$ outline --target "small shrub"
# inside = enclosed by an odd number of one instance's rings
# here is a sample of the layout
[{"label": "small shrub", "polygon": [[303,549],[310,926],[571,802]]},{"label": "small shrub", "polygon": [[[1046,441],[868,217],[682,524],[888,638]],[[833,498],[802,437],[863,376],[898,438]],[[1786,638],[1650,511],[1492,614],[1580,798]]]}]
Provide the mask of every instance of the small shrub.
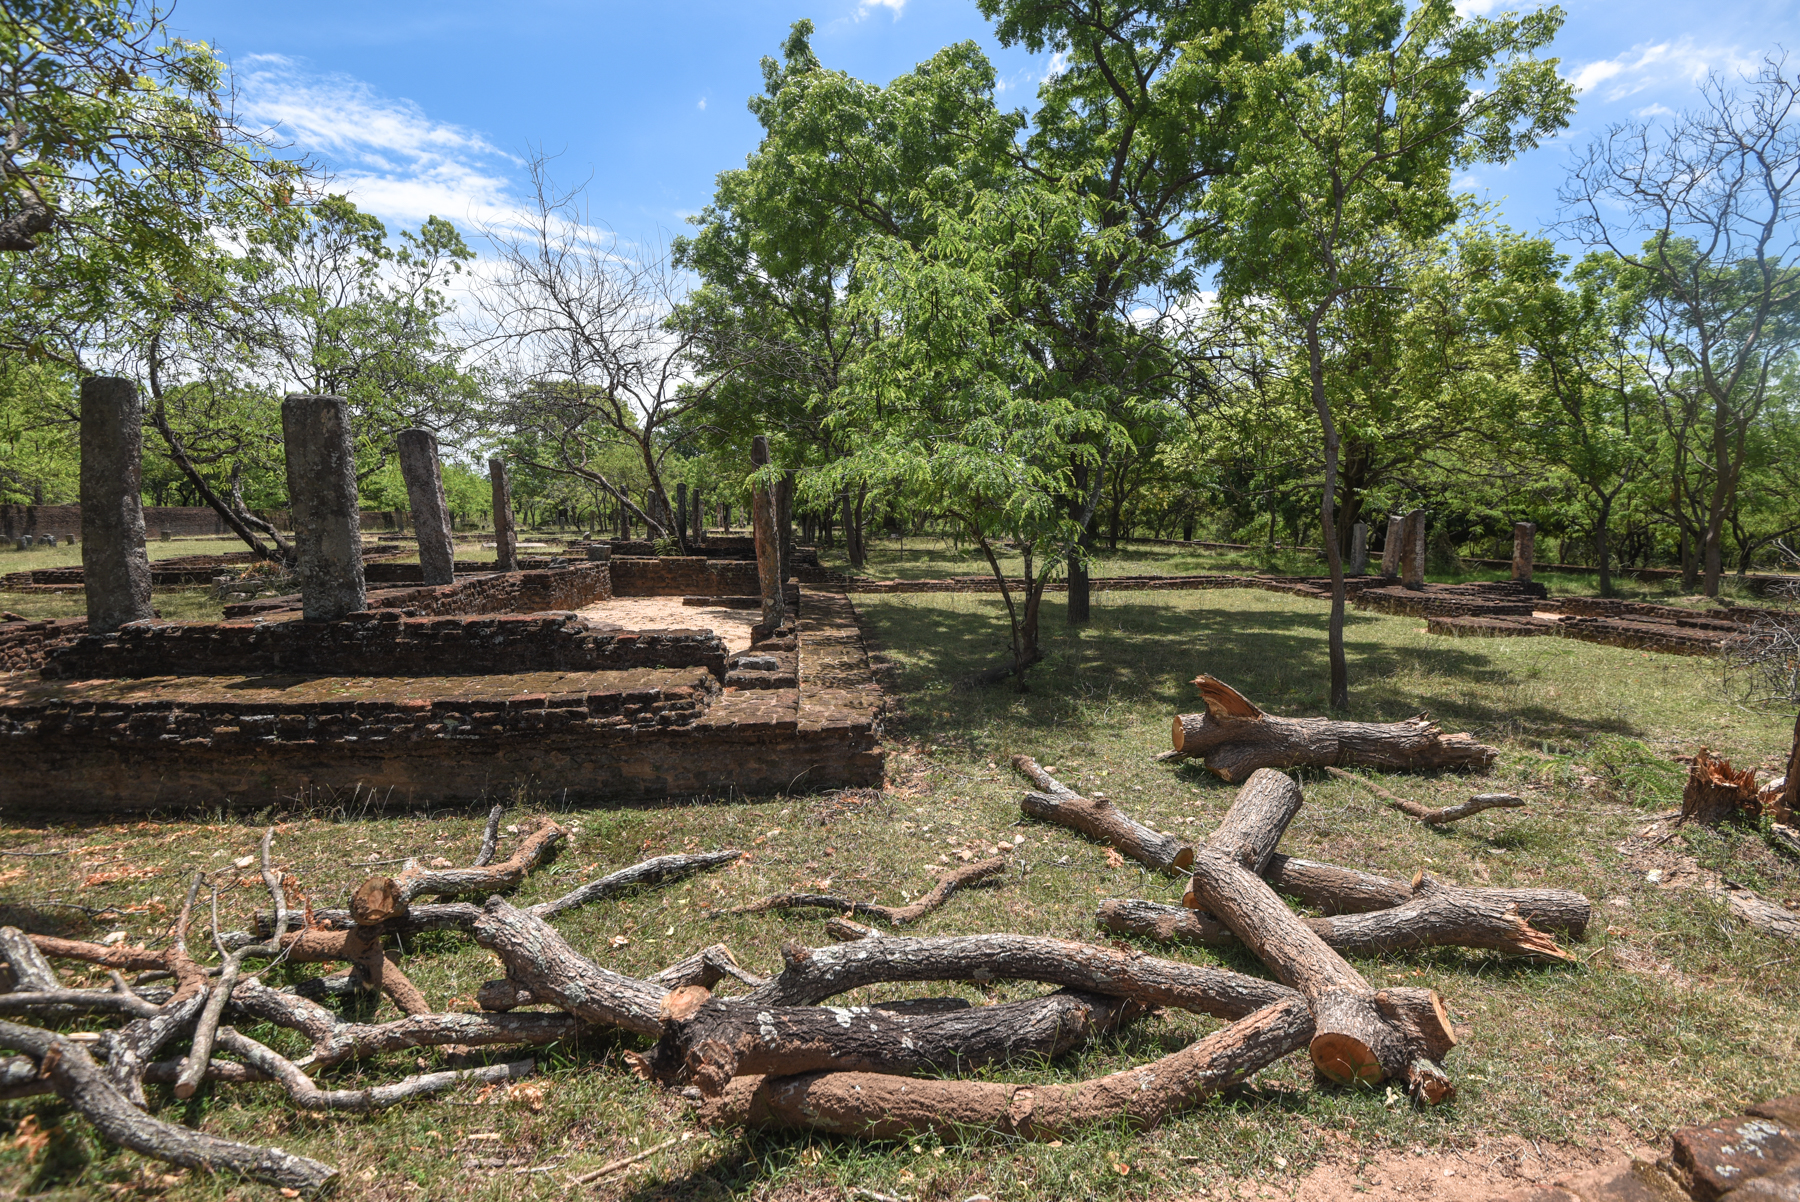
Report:
[{"label": "small shrub", "polygon": [[1585,757],[1591,769],[1599,778],[1606,793],[1615,799],[1636,807],[1650,809],[1669,807],[1680,803],[1687,775],[1686,770],[1640,741],[1618,736],[1605,736],[1596,740]]}]

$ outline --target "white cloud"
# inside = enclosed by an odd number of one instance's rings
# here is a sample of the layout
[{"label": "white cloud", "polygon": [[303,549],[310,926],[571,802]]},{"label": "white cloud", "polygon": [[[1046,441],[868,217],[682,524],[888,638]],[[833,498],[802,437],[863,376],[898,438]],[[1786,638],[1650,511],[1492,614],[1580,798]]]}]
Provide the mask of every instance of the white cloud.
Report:
[{"label": "white cloud", "polygon": [[1068,68],[1068,60],[1066,52],[1058,50],[1054,53],[1046,66],[1044,80],[1054,79],[1064,73]]},{"label": "white cloud", "polygon": [[433,119],[412,101],[382,96],[366,82],[347,75],[313,73],[297,60],[278,55],[256,55],[241,61],[238,79],[246,118],[273,126],[296,150],[321,158],[331,173],[330,189],[348,194],[359,206],[389,221],[413,225],[434,214],[459,223],[509,222],[519,208],[512,195],[511,176],[521,162],[475,131]]},{"label": "white cloud", "polygon": [[907,0],[860,0],[855,16],[856,20],[860,21],[870,15],[878,8],[886,8],[892,11],[894,20],[898,20],[902,14]]},{"label": "white cloud", "polygon": [[1491,12],[1497,5],[1498,0],[1455,0],[1454,7],[1455,11],[1459,17],[1484,16]]},{"label": "white cloud", "polygon": [[1673,85],[1691,87],[1702,81],[1710,71],[1741,72],[1753,67],[1755,59],[1737,47],[1699,44],[1690,37],[1684,36],[1678,40],[1638,45],[1615,57],[1586,63],[1567,77],[1580,92],[1595,92],[1604,102],[1618,101],[1648,89]]},{"label": "white cloud", "polygon": [[698,100],[697,105],[697,109],[704,111],[707,106],[707,100],[703,97]]}]

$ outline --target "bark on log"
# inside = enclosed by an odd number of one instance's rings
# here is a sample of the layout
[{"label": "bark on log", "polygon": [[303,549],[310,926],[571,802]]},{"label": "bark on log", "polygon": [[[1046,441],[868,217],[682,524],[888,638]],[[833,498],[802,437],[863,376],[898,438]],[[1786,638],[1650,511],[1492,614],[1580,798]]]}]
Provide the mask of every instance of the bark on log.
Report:
[{"label": "bark on log", "polygon": [[477,943],[495,953],[506,967],[508,978],[523,986],[539,1001],[553,1005],[588,1022],[619,1027],[652,1037],[661,1035],[660,1005],[669,991],[664,987],[604,969],[576,953],[556,931],[540,918],[510,905],[503,898],[493,897],[487,901],[472,933]]},{"label": "bark on log", "polygon": [[791,893],[774,895],[746,905],[715,912],[715,917],[766,912],[773,909],[821,908],[879,918],[894,925],[904,925],[914,922],[938,909],[958,890],[1004,873],[1008,864],[1004,857],[996,857],[954,868],[942,874],[932,890],[915,902],[899,907],[857,901],[833,895]]},{"label": "bark on log", "polygon": [[208,1172],[227,1172],[310,1194],[322,1189],[338,1175],[331,1166],[272,1147],[259,1147],[208,1135],[154,1119],[127,1101],[78,1043],[40,1029],[0,1021],[0,1046],[22,1052],[36,1060],[55,1092],[91,1122],[105,1139],[148,1157]]},{"label": "bark on log", "polygon": [[1192,859],[1192,848],[1182,840],[1157,832],[1133,819],[1104,797],[1086,798],[1060,783],[1027,755],[1013,756],[1014,767],[1044,791],[1026,793],[1020,807],[1028,816],[1074,829],[1109,845],[1125,855],[1158,871],[1173,872],[1185,869]]},{"label": "bark on log", "polygon": [[1447,1079],[1418,1067],[1419,1053],[1379,1010],[1369,983],[1284,904],[1269,885],[1236,861],[1209,848],[1196,855],[1192,890],[1203,907],[1233,931],[1284,983],[1300,990],[1312,1006],[1316,1029],[1308,1048],[1314,1064],[1322,1074],[1341,1084],[1376,1083],[1390,1076],[1408,1078],[1425,1100],[1436,1102],[1451,1096]]},{"label": "bark on log", "polygon": [[[1329,914],[1357,914],[1393,908],[1411,901],[1420,874],[1414,884],[1346,868],[1279,855],[1273,856],[1264,877],[1278,891]],[[1541,930],[1566,934],[1578,940],[1583,937],[1591,915],[1591,903],[1579,892],[1557,889],[1479,888],[1465,891],[1495,905],[1515,907],[1523,919]]]},{"label": "bark on log", "polygon": [[1400,797],[1381,787],[1356,775],[1336,767],[1327,767],[1326,771],[1333,776],[1364,787],[1391,807],[1426,824],[1437,825],[1447,824],[1490,808],[1521,808],[1527,803],[1513,794],[1493,793],[1473,795],[1469,801],[1451,806],[1434,809]]},{"label": "bark on log", "polygon": [[62,983],[35,942],[17,927],[0,927],[0,955],[11,969],[14,991],[41,993],[62,990]]},{"label": "bark on log", "polygon": [[[1495,901],[1487,891],[1462,889],[1426,877],[1409,901],[1393,908],[1361,914],[1301,919],[1327,946],[1342,955],[1371,955],[1434,946],[1457,946],[1500,951],[1506,954],[1564,960],[1574,958],[1558,946],[1552,936],[1528,924],[1515,907]],[[1162,940],[1224,949],[1239,944],[1228,928],[1211,916],[1193,909],[1131,899],[1108,899],[1099,906],[1095,920],[1101,928]]]},{"label": "bark on log", "polygon": [[[744,971],[724,944],[713,944],[646,978],[647,983],[673,990],[696,985],[709,990],[726,976],[753,988],[766,984],[766,979]],[[518,982],[509,978],[484,982],[476,991],[476,1002],[483,1011],[500,1012],[538,1003],[539,999]]]},{"label": "bark on log", "polygon": [[633,887],[666,884],[699,872],[734,862],[744,854],[735,848],[713,852],[658,856],[620,870],[584,885],[553,901],[528,907],[528,913],[547,920],[569,909],[618,895]]},{"label": "bark on log", "polygon": [[1206,847],[1233,858],[1253,873],[1262,874],[1286,829],[1303,804],[1303,796],[1298,784],[1285,774],[1271,769],[1259,769],[1251,774],[1240,789],[1220,825],[1206,841]]},{"label": "bark on log", "polygon": [[1314,1025],[1304,1000],[1292,994],[1168,1056],[1141,1066],[1075,1084],[1046,1086],[977,1081],[916,1079],[861,1072],[830,1072],[788,1077],[738,1077],[721,1097],[701,1103],[700,1118],[709,1125],[744,1124],[757,1127],[787,1127],[879,1138],[930,1132],[958,1139],[973,1129],[1038,1140],[1057,1138],[1085,1127],[1123,1124],[1147,1129],[1241,1081],[1306,1044]]},{"label": "bark on log", "polygon": [[783,1076],[825,1070],[904,1074],[940,1069],[965,1073],[981,1066],[1030,1058],[1051,1059],[1120,1024],[1143,1008],[1123,999],[1063,991],[1030,1000],[936,1014],[902,1014],[884,1008],[768,1007],[731,1000],[710,1000],[689,1015],[670,1019],[650,1063],[658,1080],[695,1084],[707,1096],[717,1096],[734,1076],[768,1074]]},{"label": "bark on log", "polygon": [[1291,991],[1276,983],[1232,972],[1088,944],[1042,937],[996,934],[989,935],[925,938],[887,935],[810,949],[792,943],[782,948],[785,970],[741,1000],[763,1006],[812,1006],[843,992],[868,985],[904,981],[973,980],[983,982],[1007,979],[1032,980],[1076,990],[1235,1019],[1291,997]]},{"label": "bark on log", "polygon": [[1322,718],[1285,718],[1266,714],[1227,685],[1204,674],[1193,681],[1201,690],[1206,712],[1176,716],[1172,729],[1173,750],[1183,755],[1202,759],[1206,767],[1227,781],[1242,781],[1258,768],[1357,766],[1417,771],[1451,768],[1486,768],[1498,753],[1464,733],[1446,735],[1424,715],[1398,723],[1361,723]]},{"label": "bark on log", "polygon": [[1725,881],[1713,891],[1714,896],[1724,901],[1735,918],[1756,930],[1769,935],[1800,940],[1800,914],[1762,898],[1753,891],[1735,882]]}]

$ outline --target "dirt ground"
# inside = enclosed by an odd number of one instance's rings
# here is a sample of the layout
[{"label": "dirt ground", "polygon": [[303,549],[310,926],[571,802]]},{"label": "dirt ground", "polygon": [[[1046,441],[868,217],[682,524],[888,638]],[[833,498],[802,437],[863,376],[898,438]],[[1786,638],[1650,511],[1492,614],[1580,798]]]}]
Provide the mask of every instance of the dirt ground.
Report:
[{"label": "dirt ground", "polygon": [[749,649],[752,629],[760,617],[760,610],[683,606],[681,597],[630,597],[601,602],[578,611],[582,617],[618,625],[630,629],[710,629],[719,635],[730,653]]}]

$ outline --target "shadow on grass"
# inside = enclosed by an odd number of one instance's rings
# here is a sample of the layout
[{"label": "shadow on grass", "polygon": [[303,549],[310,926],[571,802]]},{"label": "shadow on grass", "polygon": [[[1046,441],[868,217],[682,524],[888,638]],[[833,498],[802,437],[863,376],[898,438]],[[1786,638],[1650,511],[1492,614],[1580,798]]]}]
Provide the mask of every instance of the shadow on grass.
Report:
[{"label": "shadow on grass", "polygon": [[[1197,707],[1190,680],[1201,671],[1225,680],[1272,713],[1311,717],[1326,713],[1327,612],[1216,606],[1181,607],[1153,602],[1116,602],[1101,594],[1090,627],[1068,628],[1062,603],[1046,600],[1042,617],[1045,660],[1030,672],[1024,694],[1009,683],[978,691],[960,703],[943,698],[943,687],[1008,655],[1009,625],[999,600],[963,598],[956,607],[907,601],[865,607],[884,647],[904,649],[898,689],[915,713],[933,713],[921,700],[952,707],[939,716],[969,718],[952,712],[958,704],[995,714],[997,707],[1022,708],[1017,718],[1027,724],[1050,719],[1077,700],[1122,700],[1173,715]],[[1351,720],[1396,721],[1426,710],[1450,728],[1525,729],[1591,736],[1597,733],[1642,737],[1641,727],[1623,715],[1600,716],[1517,697],[1521,674],[1497,661],[1473,640],[1444,640],[1442,646],[1416,647],[1392,644],[1381,636],[1393,629],[1389,619],[1353,612],[1346,614],[1346,649],[1352,686]]]}]

